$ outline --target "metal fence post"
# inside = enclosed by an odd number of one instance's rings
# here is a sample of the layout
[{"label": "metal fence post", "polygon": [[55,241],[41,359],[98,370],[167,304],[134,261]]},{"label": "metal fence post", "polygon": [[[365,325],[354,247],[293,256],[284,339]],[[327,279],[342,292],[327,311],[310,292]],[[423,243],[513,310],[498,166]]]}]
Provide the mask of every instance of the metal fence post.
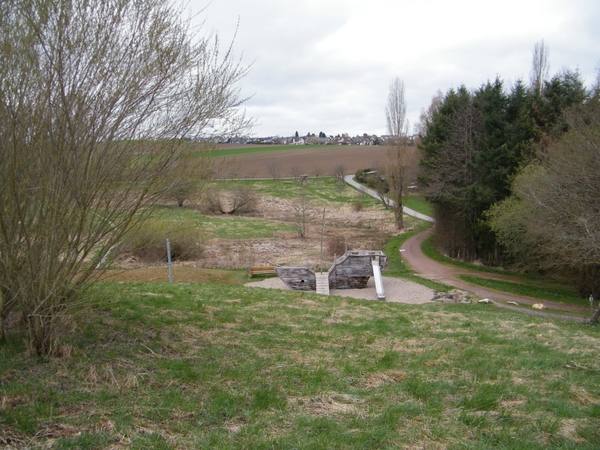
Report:
[{"label": "metal fence post", "polygon": [[171,249],[170,242],[168,238],[166,240],[167,250],[168,264],[169,282],[172,283],[173,281],[172,268]]}]

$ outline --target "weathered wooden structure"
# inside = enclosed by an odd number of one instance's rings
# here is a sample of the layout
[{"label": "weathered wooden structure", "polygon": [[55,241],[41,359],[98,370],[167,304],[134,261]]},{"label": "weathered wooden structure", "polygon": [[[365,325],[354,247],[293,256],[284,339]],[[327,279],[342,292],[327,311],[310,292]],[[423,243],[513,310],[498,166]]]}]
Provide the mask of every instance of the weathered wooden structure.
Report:
[{"label": "weathered wooden structure", "polygon": [[[328,272],[329,284],[329,289],[353,289],[366,287],[368,280],[373,274],[372,260],[375,258],[382,269],[387,263],[387,256],[381,251],[353,250],[347,252],[343,255],[335,260]],[[307,266],[275,266],[275,272],[290,289],[307,291],[316,290],[316,276],[314,270]]]},{"label": "weathered wooden structure", "polygon": [[354,289],[366,287],[368,280],[373,275],[372,260],[377,259],[380,267],[384,267],[387,263],[387,256],[381,251],[353,250],[355,251],[349,251],[335,260],[329,271],[330,288],[335,289]]},{"label": "weathered wooden structure", "polygon": [[316,276],[314,270],[307,266],[276,266],[275,271],[282,281],[291,289],[307,291],[316,290]]}]

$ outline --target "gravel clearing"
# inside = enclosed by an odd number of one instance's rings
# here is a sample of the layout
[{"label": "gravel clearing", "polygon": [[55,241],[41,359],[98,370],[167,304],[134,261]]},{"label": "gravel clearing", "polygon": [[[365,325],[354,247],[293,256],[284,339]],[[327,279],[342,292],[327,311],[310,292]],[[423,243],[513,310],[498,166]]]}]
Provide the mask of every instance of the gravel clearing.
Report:
[{"label": "gravel clearing", "polygon": [[[434,291],[417,283],[395,278],[387,277],[383,277],[384,290],[386,297],[385,301],[389,302],[413,304],[421,304],[431,302],[434,295]],[[377,300],[374,278],[370,278],[366,288],[362,289],[355,289],[333,290],[329,293],[332,295],[368,300]],[[278,277],[274,277],[255,282],[248,283],[244,286],[272,289],[277,289],[290,290]]]}]

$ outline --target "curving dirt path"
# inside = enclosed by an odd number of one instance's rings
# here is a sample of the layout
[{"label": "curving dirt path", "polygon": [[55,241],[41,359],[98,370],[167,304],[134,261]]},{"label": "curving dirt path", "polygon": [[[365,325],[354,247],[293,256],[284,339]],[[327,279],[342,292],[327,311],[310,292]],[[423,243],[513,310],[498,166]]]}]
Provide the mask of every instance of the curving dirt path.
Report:
[{"label": "curving dirt path", "polygon": [[434,233],[434,226],[422,232],[415,235],[407,240],[403,246],[402,259],[409,268],[424,278],[432,280],[470,292],[481,298],[488,298],[496,305],[504,308],[535,315],[581,321],[587,321],[588,317],[565,316],[538,311],[531,310],[516,306],[508,305],[504,303],[509,301],[528,306],[541,302],[549,308],[561,311],[582,312],[580,307],[551,301],[515,295],[493,290],[468,283],[461,279],[459,275],[470,275],[482,278],[519,282],[509,276],[499,275],[465,269],[432,260],[422,253],[421,246],[423,241]]}]

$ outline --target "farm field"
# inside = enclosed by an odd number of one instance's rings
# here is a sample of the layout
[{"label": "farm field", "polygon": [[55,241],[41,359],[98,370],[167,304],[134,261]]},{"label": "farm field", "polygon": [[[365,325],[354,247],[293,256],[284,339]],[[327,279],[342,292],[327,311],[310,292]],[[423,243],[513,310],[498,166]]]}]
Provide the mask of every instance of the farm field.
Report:
[{"label": "farm field", "polygon": [[[278,170],[281,177],[292,177],[294,173],[315,176],[331,175],[338,166],[343,165],[345,174],[354,174],[358,169],[376,166],[386,160],[386,146],[288,146],[283,149],[280,145],[275,150],[271,147],[260,147],[265,151],[257,151],[256,146],[246,145],[241,149],[247,149],[250,153],[242,153],[224,157],[231,164],[227,166],[227,175],[242,178],[272,178],[272,173],[269,169],[274,166]],[[219,149],[226,151],[238,147],[226,146],[219,146]]]}]

